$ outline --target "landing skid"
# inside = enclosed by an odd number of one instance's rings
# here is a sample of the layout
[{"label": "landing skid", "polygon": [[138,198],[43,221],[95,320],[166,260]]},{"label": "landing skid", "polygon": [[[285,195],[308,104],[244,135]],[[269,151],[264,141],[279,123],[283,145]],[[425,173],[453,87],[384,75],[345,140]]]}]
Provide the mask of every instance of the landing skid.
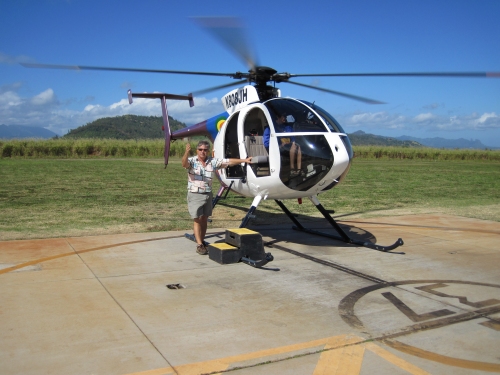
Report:
[{"label": "landing skid", "polygon": [[265,254],[264,258],[257,260],[253,260],[247,257],[242,257],[240,261],[251,266],[255,268],[261,268],[269,262],[274,260],[274,258],[271,253],[265,253]]},{"label": "landing skid", "polygon": [[225,200],[231,188],[234,183],[232,180],[229,186],[230,187],[222,186],[221,186],[217,194],[214,198],[212,202],[212,209],[215,208],[220,199]]},{"label": "landing skid", "polygon": [[[364,247],[381,252],[390,252],[405,243],[400,237],[394,244],[387,246],[378,245],[370,242],[364,242],[351,238],[339,225],[324,208],[315,195],[309,198],[318,210],[336,231],[338,235],[327,233],[304,227],[280,200],[274,200],[278,205],[296,226],[291,227],[295,230],[330,238],[350,244],[352,244]],[[254,212],[262,199],[263,198],[256,195],[249,210],[243,219],[239,228],[246,228],[251,219],[255,218]],[[225,199],[230,189],[231,185],[230,187],[221,188],[213,202],[213,208],[217,204],[220,199]],[[404,252],[392,252],[392,254],[404,254]],[[189,238],[187,234],[185,236]]]},{"label": "landing skid", "polygon": [[[334,239],[347,243],[362,246],[371,249],[383,252],[389,252],[404,244],[403,240],[400,238],[393,244],[389,246],[383,246],[367,242],[360,241],[350,238],[338,224],[324,208],[315,196],[310,198],[316,207],[330,224],[335,229],[339,235],[322,232],[304,227],[294,216],[281,201],[275,200],[278,205],[291,220],[296,225],[292,227],[295,230],[304,232]],[[401,252],[399,253],[392,253],[395,254],[405,254]]]},{"label": "landing skid", "polygon": [[[184,237],[196,243],[197,242],[195,237],[194,234],[185,233]],[[209,246],[207,245],[211,244],[206,241],[203,241],[204,246]]]}]

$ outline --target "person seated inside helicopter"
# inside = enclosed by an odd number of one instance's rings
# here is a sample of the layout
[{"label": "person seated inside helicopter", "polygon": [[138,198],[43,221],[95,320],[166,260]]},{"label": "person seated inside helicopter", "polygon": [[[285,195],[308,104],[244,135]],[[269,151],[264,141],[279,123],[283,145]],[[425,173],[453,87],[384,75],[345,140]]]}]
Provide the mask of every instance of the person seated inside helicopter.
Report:
[{"label": "person seated inside helicopter", "polygon": [[[280,137],[279,140],[280,153],[284,150],[289,148],[290,156],[290,175],[293,177],[297,176],[301,174],[301,168],[302,154],[301,150],[300,145],[295,142],[295,137]],[[275,132],[280,133],[293,132],[293,128],[287,121],[287,117],[286,113],[282,113],[277,115],[274,124]],[[270,127],[266,127],[264,131],[263,138],[263,144],[269,154],[270,131]],[[295,168],[295,164],[297,164],[297,168]]]}]

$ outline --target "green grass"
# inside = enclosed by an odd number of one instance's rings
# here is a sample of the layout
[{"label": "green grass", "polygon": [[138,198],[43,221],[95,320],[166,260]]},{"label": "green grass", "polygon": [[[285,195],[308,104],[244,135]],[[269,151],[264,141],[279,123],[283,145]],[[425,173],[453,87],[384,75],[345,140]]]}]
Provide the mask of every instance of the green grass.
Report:
[{"label": "green grass", "polygon": [[[108,139],[65,139],[60,138],[45,140],[34,139],[12,140],[0,140],[0,158],[7,158],[91,158],[124,157],[153,158],[158,158],[163,157],[164,151],[164,139],[158,139],[126,140]],[[175,156],[182,157],[185,149],[185,142],[180,141],[178,142],[173,142],[171,146],[170,155]],[[192,148],[194,148],[197,142],[191,141]]]},{"label": "green grass", "polygon": [[[74,139],[60,138],[47,140],[26,139],[20,140],[0,140],[0,158],[94,158],[125,157],[148,158],[163,158],[164,144],[164,139],[127,140],[107,139]],[[422,160],[469,160],[500,161],[500,150],[436,149],[424,147],[416,148],[412,147],[362,146],[354,146],[355,156],[359,159],[399,159]],[[181,141],[171,143],[170,156],[177,157],[182,157],[185,149],[185,142]],[[194,149],[197,141],[191,139],[191,145]]]},{"label": "green grass", "polygon": [[422,160],[471,160],[494,161],[500,161],[500,150],[488,150],[466,149],[440,149],[425,147],[418,147],[374,146],[354,146],[355,157],[365,159],[399,159]]},{"label": "green grass", "polygon": [[182,221],[188,219],[187,215],[177,215],[176,208],[178,202],[185,199],[185,192],[179,188],[185,177],[181,168],[170,168],[164,171],[162,161],[144,161],[132,159],[51,160],[47,159],[31,160],[17,159],[19,160],[1,160],[0,206],[2,214],[0,220],[0,236],[18,237],[44,237],[61,236],[67,233],[75,235],[95,233],[110,233],[152,230],[168,221],[168,226],[163,226],[164,230],[186,227]]},{"label": "green grass", "polygon": [[[192,229],[192,222],[186,209],[186,171],[181,167],[179,158],[171,160],[168,168],[164,169],[162,159],[142,159],[136,158],[44,159],[4,158],[0,162],[0,239],[21,239],[155,231]],[[489,161],[438,161],[402,159],[355,159],[347,178],[343,183],[319,197],[325,209],[335,209],[337,216],[362,212],[362,217],[426,212],[437,212],[500,221],[500,163]],[[211,228],[238,227],[252,201],[231,193],[215,210]],[[254,224],[260,225],[290,222],[273,201],[263,201],[259,207]],[[294,200],[285,202],[292,212],[304,215],[317,215],[317,211],[306,198],[301,206]]]}]

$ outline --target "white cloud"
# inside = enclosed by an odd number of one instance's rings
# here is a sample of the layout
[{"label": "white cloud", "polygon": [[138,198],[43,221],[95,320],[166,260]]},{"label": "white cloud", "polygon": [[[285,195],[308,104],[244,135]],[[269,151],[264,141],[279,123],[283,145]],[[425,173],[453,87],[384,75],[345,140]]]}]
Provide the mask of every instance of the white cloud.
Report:
[{"label": "white cloud", "polygon": [[[162,116],[161,100],[153,99],[135,98],[133,104],[129,104],[127,99],[123,99],[108,106],[97,104],[88,104],[81,110],[68,109],[65,104],[59,102],[53,90],[50,88],[30,98],[23,98],[16,92],[21,88],[12,86],[0,88],[0,124],[38,126],[43,127],[62,135],[72,129],[86,124],[103,117],[112,117],[130,114],[149,116]],[[197,123],[222,112],[223,108],[219,99],[214,98],[210,99],[202,98],[194,98],[195,106],[191,108],[187,101],[167,100],[167,108],[170,116],[189,125]]]},{"label": "white cloud", "polygon": [[370,127],[371,128],[380,128],[395,129],[404,128],[408,122],[406,117],[400,115],[386,112],[381,112],[371,113],[358,113],[353,115],[339,116],[339,121],[340,119],[342,125],[348,127],[359,128],[363,127],[364,128]]},{"label": "white cloud", "polygon": [[[129,104],[126,98],[107,106],[88,102],[91,98],[86,98],[80,102],[87,104],[81,109],[73,109],[69,107],[70,103],[74,107],[74,102],[63,102],[59,101],[55,92],[49,88],[31,97],[22,97],[19,93],[22,87],[19,83],[0,87],[0,124],[38,126],[46,128],[59,134],[66,134],[69,130],[86,124],[103,117],[113,117],[128,114],[151,116],[162,116],[160,99],[151,99],[135,98],[133,104]],[[386,133],[400,135],[411,133],[422,136],[426,133],[446,133],[451,138],[457,138],[458,132],[468,132],[479,137],[482,133],[485,140],[493,139],[500,129],[500,116],[493,112],[479,113],[457,116],[438,115],[427,112],[411,116],[385,111],[377,112],[363,112],[340,115],[335,116],[348,133],[361,129],[375,134]],[[167,105],[170,116],[189,125],[197,123],[223,112],[223,108],[219,98],[194,97],[195,106],[191,108],[187,101],[168,100]]]},{"label": "white cloud", "polygon": [[477,128],[500,128],[500,116],[493,112],[491,113],[485,113],[478,118],[474,120],[475,123]]},{"label": "white cloud", "polygon": [[421,138],[436,137],[451,139],[465,138],[475,140],[479,140],[485,145],[489,147],[500,147],[500,116],[493,112],[480,114],[476,113],[465,115],[456,115],[451,117],[444,115],[430,115],[427,113],[422,113],[415,116],[407,116],[395,113],[385,112],[375,112],[377,113],[366,112],[336,116],[339,122],[347,133],[351,133],[358,130],[362,130],[368,133],[392,137],[398,137],[404,135],[413,136]]},{"label": "white cloud", "polygon": [[500,116],[494,112],[481,114],[473,113],[469,115],[455,116],[450,117],[442,115],[437,115],[429,113],[422,113],[415,116],[405,116],[397,113],[379,112],[368,112],[346,115],[337,117],[341,124],[348,132],[363,128],[367,130],[376,132],[377,129],[397,129],[411,131],[446,131],[450,132],[463,131],[500,130]]},{"label": "white cloud", "polygon": [[420,114],[414,117],[413,120],[413,121],[418,122],[426,122],[431,121],[437,117],[437,116],[434,115],[430,113],[426,113],[424,114]]},{"label": "white cloud", "polygon": [[180,121],[184,122],[187,124],[195,124],[203,121],[209,118],[224,112],[224,109],[219,99],[215,98],[209,99],[201,97],[195,97],[194,99],[195,107],[189,107],[189,103],[186,101],[167,101],[169,115]]},{"label": "white cloud", "polygon": [[53,104],[58,101],[52,89],[48,89],[35,96],[30,100],[31,104],[36,105],[48,105]]},{"label": "white cloud", "polygon": [[20,105],[22,102],[22,100],[15,92],[11,91],[5,91],[7,92],[0,93],[0,110],[5,110],[9,108],[10,107],[14,107]]},{"label": "white cloud", "polygon": [[357,123],[377,122],[386,121],[388,117],[388,114],[384,112],[379,112],[375,113],[368,113],[356,114],[351,117],[351,121],[356,124]]}]

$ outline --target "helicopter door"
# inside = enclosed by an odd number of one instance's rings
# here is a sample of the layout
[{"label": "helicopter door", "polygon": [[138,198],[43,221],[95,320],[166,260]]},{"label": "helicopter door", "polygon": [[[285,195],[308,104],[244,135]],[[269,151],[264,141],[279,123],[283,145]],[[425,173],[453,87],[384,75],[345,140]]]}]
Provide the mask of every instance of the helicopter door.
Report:
[{"label": "helicopter door", "polygon": [[[239,113],[236,113],[229,121],[226,125],[224,141],[224,158],[233,158],[240,159],[240,154],[238,142],[238,123]],[[234,179],[241,179],[245,177],[245,171],[241,165],[237,165],[233,166],[226,167],[226,174],[227,178]]]},{"label": "helicopter door", "polygon": [[263,143],[263,135],[265,127],[268,126],[266,117],[262,109],[258,107],[254,107],[245,114],[243,125],[243,143],[245,147],[245,151],[247,155],[252,157],[252,163],[250,166],[256,177],[270,176],[269,163],[269,158],[268,153]]}]

